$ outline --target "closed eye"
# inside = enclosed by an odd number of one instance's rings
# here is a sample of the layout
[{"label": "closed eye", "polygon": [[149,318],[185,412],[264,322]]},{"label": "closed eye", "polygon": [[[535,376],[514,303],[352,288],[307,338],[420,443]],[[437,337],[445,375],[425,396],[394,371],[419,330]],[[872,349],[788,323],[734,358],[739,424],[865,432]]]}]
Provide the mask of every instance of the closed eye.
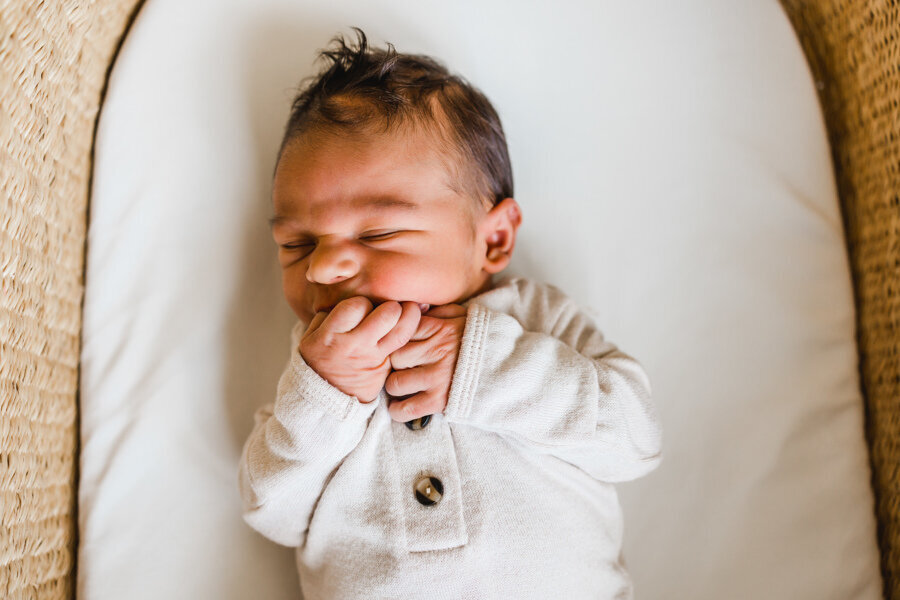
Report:
[{"label": "closed eye", "polygon": [[[389,230],[385,231],[369,232],[361,235],[359,239],[365,242],[375,242],[387,240],[405,232],[405,230]],[[286,251],[299,250],[310,250],[316,246],[316,241],[308,240],[282,244],[278,245]]]},{"label": "closed eye", "polygon": [[315,244],[312,242],[301,242],[303,243],[286,244],[282,244],[280,247],[287,250],[304,249],[313,247]]},{"label": "closed eye", "polygon": [[367,241],[379,241],[389,239],[394,236],[403,232],[399,230],[391,230],[393,231],[375,232],[369,233],[362,235],[360,239]]}]

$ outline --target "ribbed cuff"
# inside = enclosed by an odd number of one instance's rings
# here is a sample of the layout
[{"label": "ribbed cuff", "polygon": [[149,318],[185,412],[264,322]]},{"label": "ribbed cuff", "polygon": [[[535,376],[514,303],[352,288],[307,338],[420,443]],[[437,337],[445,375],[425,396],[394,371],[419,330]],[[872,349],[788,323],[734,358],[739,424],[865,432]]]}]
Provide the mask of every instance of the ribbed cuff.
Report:
[{"label": "ribbed cuff", "polygon": [[461,420],[467,419],[471,411],[472,401],[477,389],[490,319],[490,311],[482,305],[473,302],[468,305],[465,328],[461,342],[460,349],[449,392],[448,401],[444,414],[448,421]]}]

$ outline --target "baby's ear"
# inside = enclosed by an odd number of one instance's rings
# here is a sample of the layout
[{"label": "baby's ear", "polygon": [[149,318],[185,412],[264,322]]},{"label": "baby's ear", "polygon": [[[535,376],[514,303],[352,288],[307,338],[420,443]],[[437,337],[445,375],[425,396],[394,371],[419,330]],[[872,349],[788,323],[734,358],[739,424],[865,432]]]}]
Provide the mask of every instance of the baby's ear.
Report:
[{"label": "baby's ear", "polygon": [[483,270],[491,274],[500,273],[510,262],[515,243],[517,231],[522,219],[520,207],[513,198],[507,197],[491,208],[482,223],[482,229],[486,246]]}]

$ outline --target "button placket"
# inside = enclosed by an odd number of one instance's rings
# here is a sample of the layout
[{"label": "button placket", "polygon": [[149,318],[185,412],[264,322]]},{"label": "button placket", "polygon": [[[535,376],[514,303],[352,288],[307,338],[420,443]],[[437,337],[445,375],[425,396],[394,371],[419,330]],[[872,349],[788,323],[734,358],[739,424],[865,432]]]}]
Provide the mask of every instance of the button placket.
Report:
[{"label": "button placket", "polygon": [[403,508],[408,550],[412,552],[445,549],[461,546],[469,541],[463,515],[460,476],[450,427],[441,414],[435,414],[424,425],[416,429],[406,423],[392,422],[393,443],[401,485],[404,489],[403,498]]}]

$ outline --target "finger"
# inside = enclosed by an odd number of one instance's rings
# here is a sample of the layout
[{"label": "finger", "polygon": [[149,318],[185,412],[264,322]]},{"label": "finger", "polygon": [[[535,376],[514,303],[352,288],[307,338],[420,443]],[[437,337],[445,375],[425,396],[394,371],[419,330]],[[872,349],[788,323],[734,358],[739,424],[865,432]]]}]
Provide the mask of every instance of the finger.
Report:
[{"label": "finger", "polygon": [[425,340],[411,341],[393,352],[389,356],[392,368],[397,371],[435,362],[437,358],[434,353],[434,347],[429,338]]},{"label": "finger", "polygon": [[457,304],[445,304],[433,307],[425,313],[428,317],[447,318],[451,318],[463,316],[467,315],[467,308]]},{"label": "finger", "polygon": [[409,395],[424,391],[432,387],[435,380],[434,365],[422,365],[415,367],[391,372],[387,377],[385,381],[384,388],[389,395],[397,397]]},{"label": "finger", "polygon": [[424,315],[423,314],[418,323],[416,330],[410,338],[411,341],[425,340],[431,337],[441,330],[444,325],[443,319]]},{"label": "finger", "polygon": [[315,332],[324,320],[328,315],[328,312],[320,311],[315,314],[308,325],[302,337],[305,337]]},{"label": "finger", "polygon": [[417,328],[421,315],[420,307],[414,302],[404,302],[401,304],[402,312],[399,319],[394,327],[383,337],[379,340],[377,344],[380,350],[387,354],[390,354],[407,343]]},{"label": "finger", "polygon": [[370,345],[374,345],[385,335],[392,330],[397,323],[402,313],[402,308],[399,302],[393,301],[385,301],[376,307],[350,332],[359,338],[360,342]]},{"label": "finger", "polygon": [[414,395],[404,400],[391,402],[388,408],[392,420],[405,423],[428,415],[437,414],[442,412],[443,408],[440,395],[436,392],[432,391],[426,391]]},{"label": "finger", "polygon": [[359,324],[362,320],[372,309],[372,303],[366,298],[362,296],[356,296],[346,299],[338,303],[330,312],[323,322],[322,327],[333,333],[343,333],[349,331]]}]

